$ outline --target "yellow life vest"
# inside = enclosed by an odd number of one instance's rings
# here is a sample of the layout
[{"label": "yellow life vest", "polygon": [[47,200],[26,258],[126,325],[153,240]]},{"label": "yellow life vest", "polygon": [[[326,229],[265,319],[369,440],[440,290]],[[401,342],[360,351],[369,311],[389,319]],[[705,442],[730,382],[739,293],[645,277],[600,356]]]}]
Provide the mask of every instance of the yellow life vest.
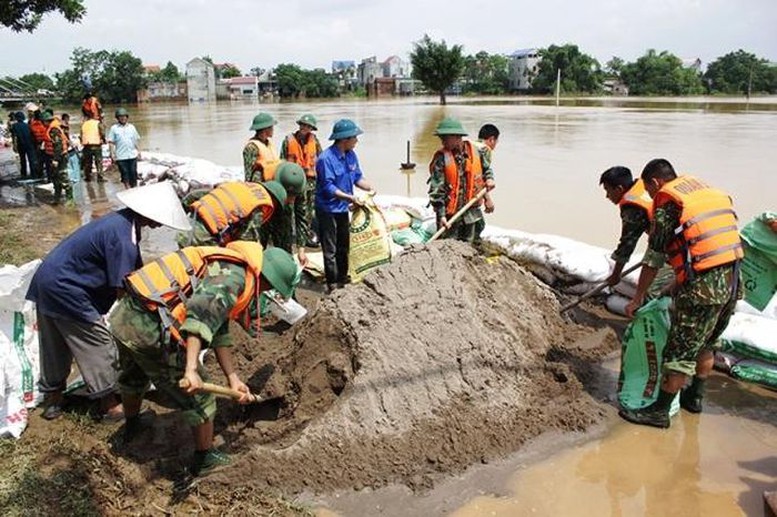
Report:
[{"label": "yellow life vest", "polygon": [[694,277],[696,273],[701,272],[742,259],[744,255],[737,227],[737,219],[731,198],[724,192],[711,187],[702,181],[692,176],[682,176],[665,184],[654,197],[655,210],[669,203],[674,203],[681,208],[680,226],[674,230],[675,237],[667,247],[668,261],[674,269],[678,282],[682,283]]},{"label": "yellow life vest", "polygon": [[256,147],[258,151],[258,155],[252,167],[251,176],[246,181],[255,181],[254,172],[261,170],[262,174],[261,181],[272,181],[275,177],[275,172],[278,166],[281,162],[278,154],[272,141],[268,140],[267,145],[256,139],[250,139],[247,144]]},{"label": "yellow life vest", "polygon": [[642,179],[638,179],[626,193],[622,197],[618,205],[620,207],[628,205],[636,206],[644,210],[647,214],[649,219],[652,221],[653,217],[653,201],[646,189]]},{"label": "yellow life vest", "polygon": [[99,126],[100,122],[95,119],[89,119],[82,124],[81,129],[81,141],[82,145],[101,145],[102,143],[100,136]]},{"label": "yellow life vest", "polygon": [[208,246],[183,248],[146,265],[127,276],[124,281],[127,292],[143,303],[146,308],[159,314],[162,324],[164,334],[163,339],[173,339],[181,345],[185,344],[179,331],[180,327],[186,319],[186,302],[193,292],[200,280],[205,276],[208,264],[217,261],[225,261],[243,266],[246,271],[244,290],[238,297],[234,307],[230,310],[229,318],[239,322],[247,331],[250,326],[250,304],[259,294],[263,252],[261,244],[247,241],[234,241],[223,247]]}]

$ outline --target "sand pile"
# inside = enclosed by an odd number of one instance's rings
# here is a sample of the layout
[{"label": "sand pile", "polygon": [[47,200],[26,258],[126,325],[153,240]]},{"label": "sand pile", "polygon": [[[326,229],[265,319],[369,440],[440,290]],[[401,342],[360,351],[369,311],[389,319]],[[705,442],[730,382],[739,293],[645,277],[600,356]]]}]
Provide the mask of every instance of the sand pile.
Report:
[{"label": "sand pile", "polygon": [[[586,355],[612,349],[616,342],[607,334],[591,342],[591,330],[566,322],[558,314],[559,304],[551,292],[517,264],[506,258],[487,259],[463,243],[445,241],[411,250],[390,265],[369,275],[362,284],[352,285],[323,300],[294,336],[275,344],[277,357],[263,393],[287,394],[277,422],[250,420],[228,425],[223,434],[232,436],[232,446],[241,452],[235,467],[213,477],[213,482],[271,486],[292,490],[377,486],[398,480],[415,487],[429,486],[437,473],[449,472],[514,451],[524,441],[550,429],[579,430],[601,418],[603,408],[588,395],[567,365],[547,359],[573,356],[578,343],[585,341]],[[267,361],[267,352],[241,359],[240,367],[248,376]]]}]

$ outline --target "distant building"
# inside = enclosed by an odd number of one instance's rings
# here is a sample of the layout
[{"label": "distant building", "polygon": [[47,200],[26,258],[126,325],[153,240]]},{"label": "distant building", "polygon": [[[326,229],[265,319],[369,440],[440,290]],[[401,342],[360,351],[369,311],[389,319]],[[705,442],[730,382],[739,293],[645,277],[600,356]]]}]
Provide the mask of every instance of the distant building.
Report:
[{"label": "distant building", "polygon": [[509,76],[509,86],[512,91],[528,91],[531,87],[532,78],[537,71],[537,67],[541,59],[538,49],[534,48],[522,49],[513,52],[509,57],[510,61],[508,66]]},{"label": "distant building", "polygon": [[354,60],[341,60],[339,61],[332,61],[332,66],[331,70],[332,74],[338,82],[340,91],[353,91],[358,84],[357,68]]},{"label": "distant building", "polygon": [[158,73],[161,71],[159,65],[143,65],[144,75],[149,76],[153,74]]},{"label": "distant building", "polygon": [[373,57],[366,58],[358,65],[357,72],[358,84],[365,87],[374,82],[374,80],[383,76],[382,64],[378,63],[376,56],[371,56]]},{"label": "distant building", "polygon": [[142,90],[138,90],[137,94],[138,102],[149,102],[171,100],[186,100],[188,96],[187,82],[160,82],[149,82],[147,88]]},{"label": "distant building", "polygon": [[255,76],[247,76],[243,77],[237,77],[223,80],[220,82],[226,84],[227,88],[227,92],[230,99],[238,99],[242,98],[249,99],[256,99],[259,95],[259,91],[258,78]]},{"label": "distant building", "polygon": [[405,78],[411,76],[411,64],[398,56],[394,55],[386,59],[382,64],[383,77],[390,77]]},{"label": "distant building", "polygon": [[610,79],[604,80],[602,84],[604,92],[610,94],[614,96],[628,96],[629,92],[628,86],[621,80],[617,78]]},{"label": "distant building", "polygon": [[189,101],[216,101],[216,87],[215,72],[213,64],[201,58],[194,58],[186,64],[187,93]]}]

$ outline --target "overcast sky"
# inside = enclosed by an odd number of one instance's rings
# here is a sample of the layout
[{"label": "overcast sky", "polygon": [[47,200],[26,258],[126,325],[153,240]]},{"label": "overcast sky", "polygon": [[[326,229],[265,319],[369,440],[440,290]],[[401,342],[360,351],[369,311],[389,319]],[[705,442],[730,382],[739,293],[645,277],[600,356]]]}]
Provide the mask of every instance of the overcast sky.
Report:
[{"label": "overcast sky", "polygon": [[81,24],[69,24],[58,14],[48,14],[34,34],[16,33],[0,27],[0,75],[17,76],[33,72],[52,74],[67,69],[73,48],[129,50],[146,64],[164,65],[169,60],[181,68],[193,57],[209,55],[217,62],[232,62],[245,72],[256,65],[267,69],[279,63],[296,63],[306,68],[330,68],[331,60],[358,60],[375,55],[381,60],[395,53],[405,58],[415,42],[427,33],[433,38],[463,45],[466,52],[510,53],[516,49],[574,43],[603,64],[615,54],[631,62],[650,48],[669,51],[684,59],[700,57],[705,65],[717,57],[740,48],[777,62],[777,0],[468,0],[275,0],[86,0],[87,13]]}]

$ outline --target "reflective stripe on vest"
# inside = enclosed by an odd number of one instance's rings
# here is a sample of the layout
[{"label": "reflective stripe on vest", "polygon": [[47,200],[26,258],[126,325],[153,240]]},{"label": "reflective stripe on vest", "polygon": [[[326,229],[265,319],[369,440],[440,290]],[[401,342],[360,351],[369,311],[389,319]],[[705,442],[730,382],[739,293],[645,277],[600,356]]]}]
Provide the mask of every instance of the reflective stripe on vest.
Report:
[{"label": "reflective stripe on vest", "polygon": [[201,278],[205,275],[208,264],[217,261],[225,261],[240,265],[246,269],[245,289],[238,297],[234,307],[230,310],[229,318],[239,322],[248,330],[248,311],[251,301],[259,295],[259,277],[262,265],[262,246],[256,242],[235,241],[224,248],[207,246],[199,247],[189,247],[166,255],[127,276],[124,281],[126,290],[143,304],[148,310],[157,312],[161,318],[164,331],[183,345],[182,338],[178,330],[186,318],[186,302]]},{"label": "reflective stripe on vest", "polygon": [[82,124],[81,129],[81,143],[84,145],[101,145],[101,141],[99,127],[99,121],[95,119],[89,119]]},{"label": "reflective stripe on vest", "polygon": [[[257,148],[258,152],[257,158],[252,168],[252,173],[262,168],[262,174],[261,181],[272,181],[275,177],[275,172],[280,162],[277,152],[272,142],[268,140],[267,144],[255,139],[252,139],[247,142]],[[249,180],[257,180],[252,176]]]},{"label": "reflective stripe on vest", "polygon": [[207,228],[211,235],[216,236],[221,244],[225,244],[234,238],[234,230],[258,209],[262,211],[263,221],[266,222],[272,215],[274,211],[273,199],[261,184],[248,182],[227,182],[221,184],[191,205],[192,210]]},{"label": "reflective stripe on vest", "polygon": [[696,273],[734,262],[742,258],[744,254],[737,228],[737,219],[730,196],[723,192],[710,186],[698,179],[690,176],[682,176],[665,184],[654,199],[654,206],[658,208],[672,201],[681,208],[680,225],[674,230],[675,238],[667,247],[668,261],[674,269],[678,282],[682,283],[694,277]]},{"label": "reflective stripe on vest", "polygon": [[[466,192],[465,203],[472,199],[484,187],[484,183],[482,173],[482,165],[479,152],[470,140],[464,140],[463,145],[466,156],[465,165]],[[456,213],[459,207],[458,203],[459,193],[459,173],[455,158],[453,153],[444,149],[440,149],[435,154],[430,166],[430,171],[440,154],[444,156],[444,169],[446,185],[448,186],[448,198],[446,204],[446,215],[450,216]],[[482,199],[478,204],[482,204]]]},{"label": "reflective stripe on vest", "polygon": [[646,189],[642,179],[638,179],[626,193],[622,197],[618,205],[620,207],[628,205],[636,206],[643,209],[647,214],[649,219],[652,221],[653,217],[653,201]]},{"label": "reflective stripe on vest", "polygon": [[296,137],[294,132],[286,137],[286,159],[301,166],[305,171],[307,178],[316,178],[315,164],[317,156],[317,150],[318,148],[315,137],[312,133],[308,135],[307,141],[303,146]]}]

